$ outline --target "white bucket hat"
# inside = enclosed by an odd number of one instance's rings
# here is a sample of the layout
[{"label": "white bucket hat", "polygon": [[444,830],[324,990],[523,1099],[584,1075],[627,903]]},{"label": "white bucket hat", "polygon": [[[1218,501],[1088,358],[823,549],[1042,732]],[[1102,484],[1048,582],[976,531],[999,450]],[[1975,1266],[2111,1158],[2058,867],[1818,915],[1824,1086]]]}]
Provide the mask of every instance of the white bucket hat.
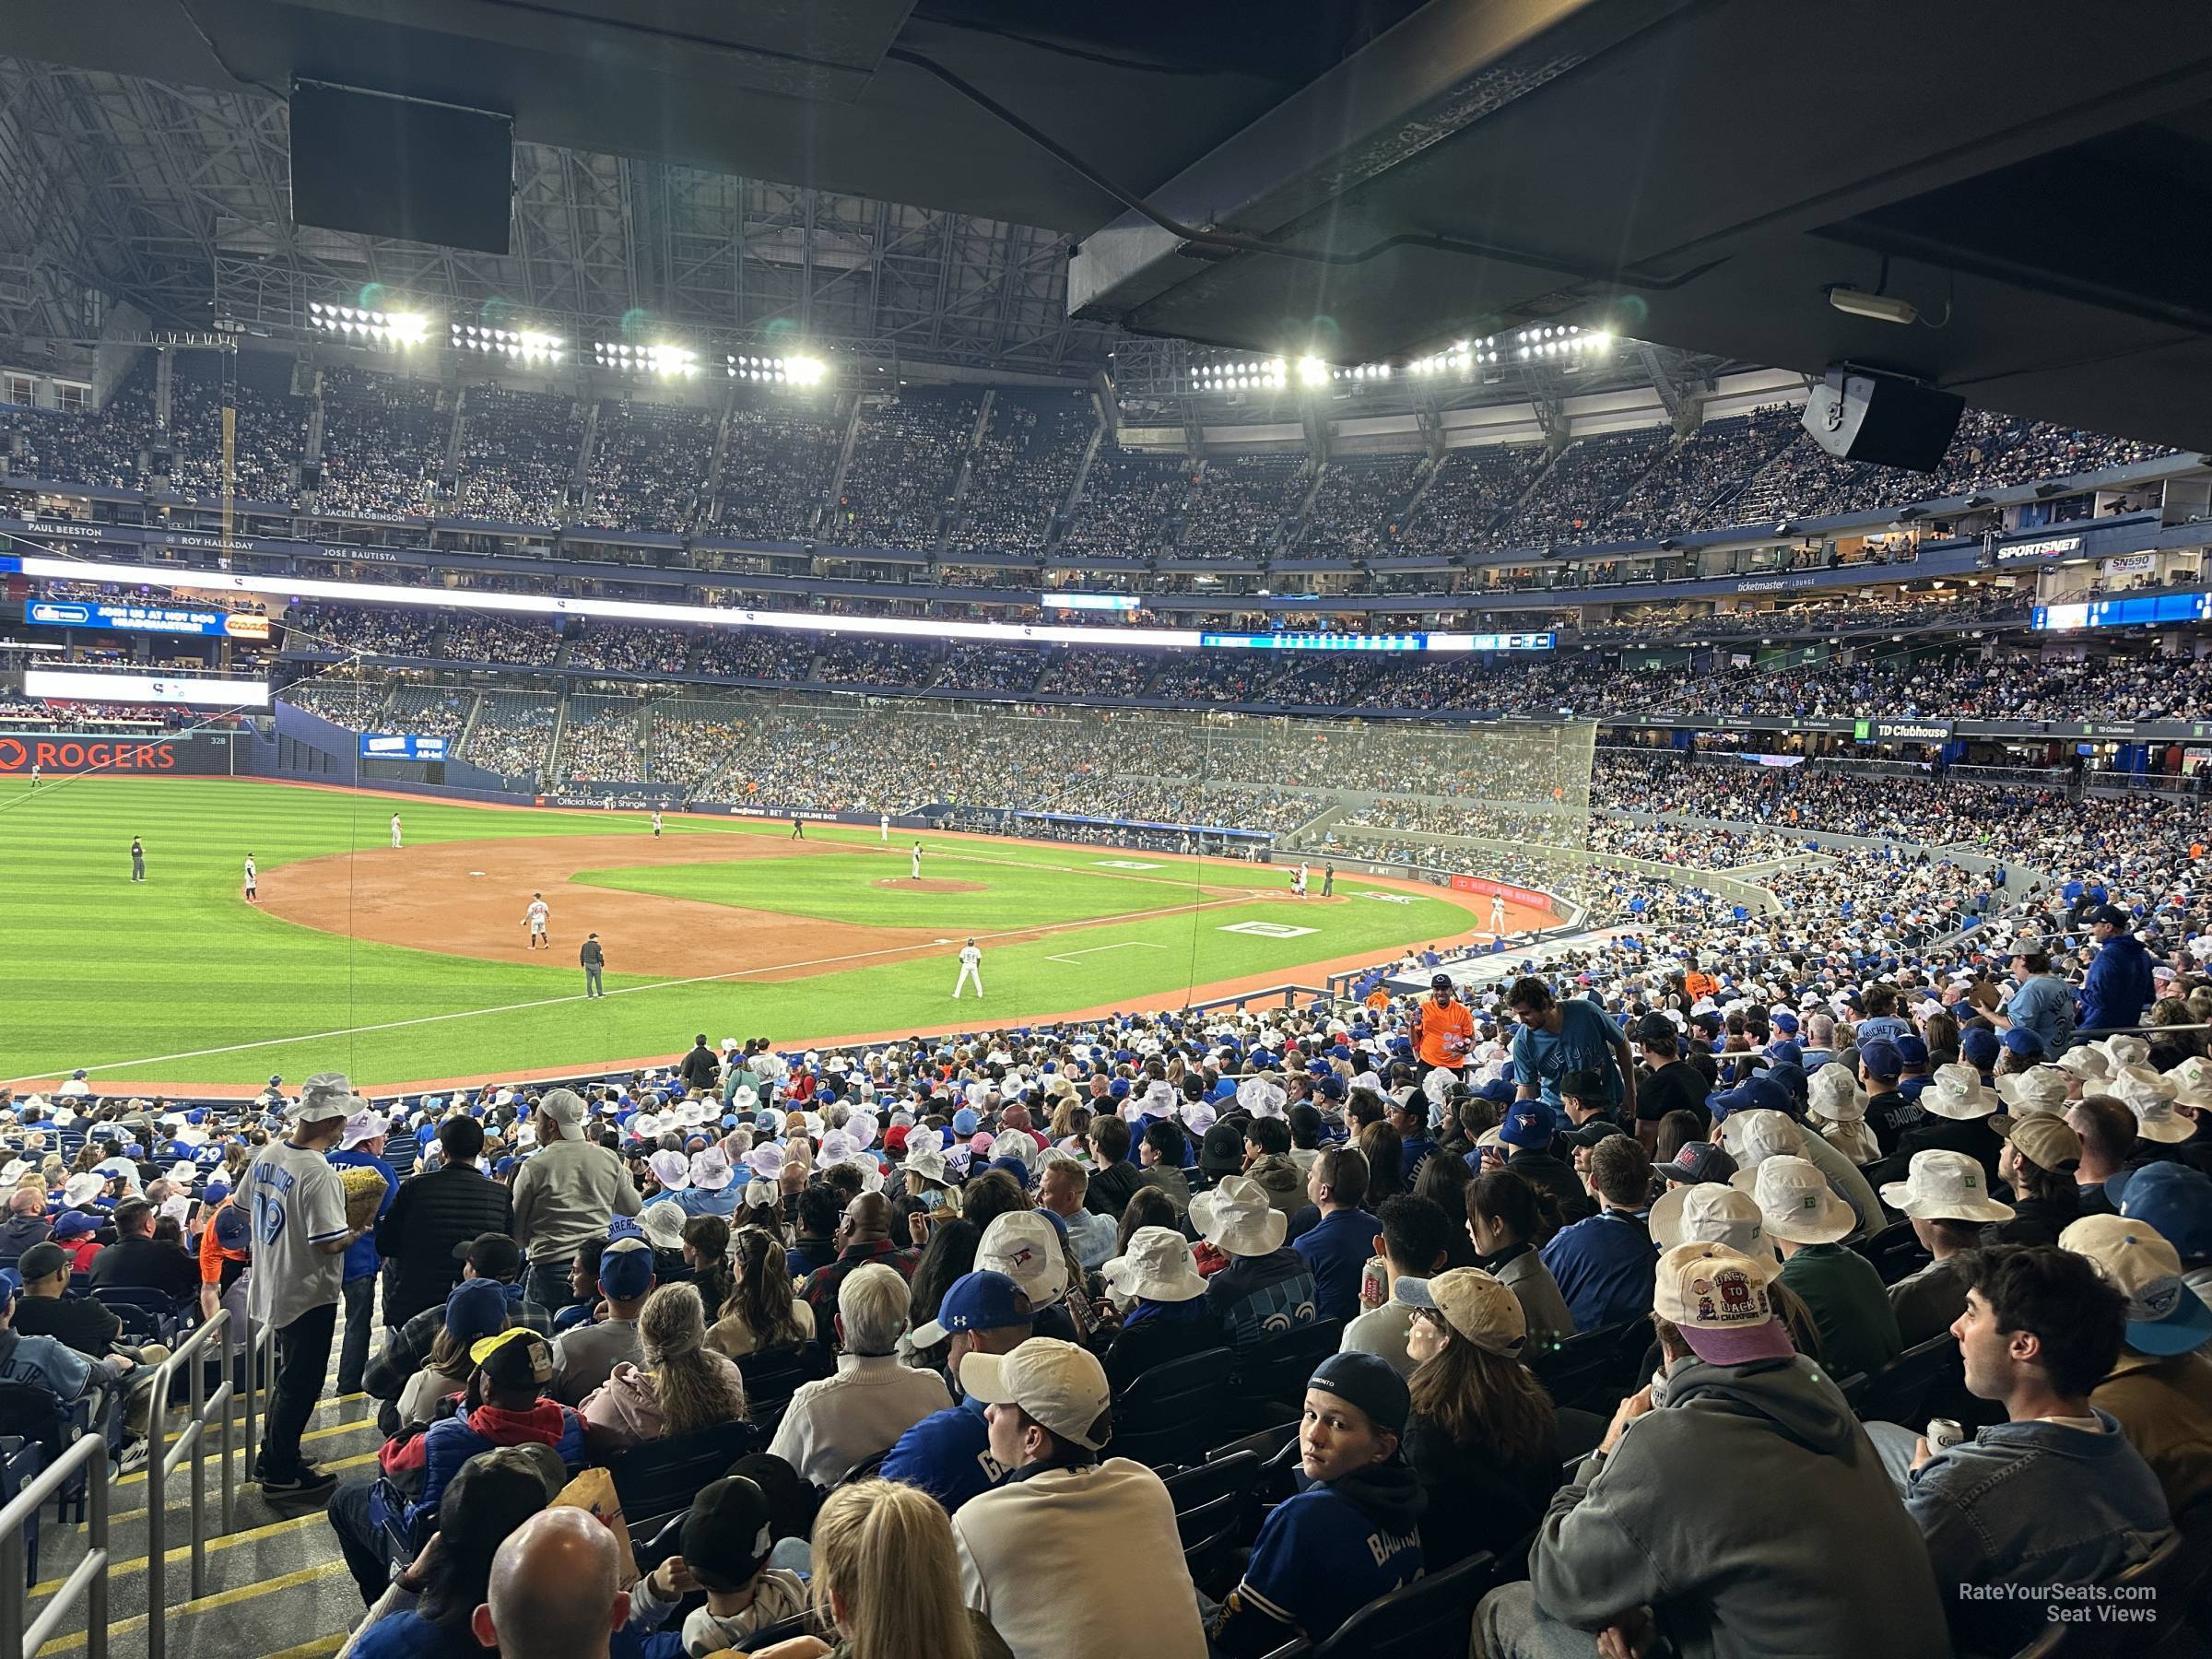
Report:
[{"label": "white bucket hat", "polygon": [[1237,1085],[1236,1097],[1238,1104],[1255,1117],[1279,1117],[1284,1116],[1288,1096],[1281,1085],[1265,1077],[1252,1077],[1242,1080]]},{"label": "white bucket hat", "polygon": [[947,1179],[947,1166],[943,1147],[934,1143],[916,1147],[910,1144],[903,1164],[904,1171],[926,1181],[944,1185]]},{"label": "white bucket hat", "polygon": [[1995,1081],[1995,1092],[2013,1116],[2063,1115],[2067,1106],[2070,1088],[2068,1074],[2056,1065],[2039,1065],[2024,1072],[2000,1075]]},{"label": "white bucket hat", "polygon": [[662,1187],[670,1191],[682,1189],[690,1185],[689,1162],[683,1153],[671,1149],[662,1149],[652,1154],[647,1161],[648,1167]]},{"label": "white bucket hat", "polygon": [[1813,1072],[1808,1080],[1809,1112],[1828,1122],[1838,1124],[1860,1122],[1865,1118],[1867,1098],[1846,1067],[1827,1064]]},{"label": "white bucket hat", "polygon": [[2086,1045],[2100,1053],[2105,1063],[2108,1074],[2116,1073],[2127,1066],[2144,1065],[2149,1060],[2150,1045],[2143,1037],[2127,1033],[2120,1033]]},{"label": "white bucket hat", "polygon": [[655,1113],[641,1112],[632,1118],[629,1124],[629,1132],[639,1139],[648,1141],[656,1139],[663,1128],[662,1119]]},{"label": "white bucket hat", "polygon": [[1919,1103],[1927,1112],[1954,1121],[1974,1121],[1994,1115],[2000,1103],[1998,1097],[1983,1084],[1979,1071],[1973,1065],[1961,1062],[1937,1066],[1930,1084],[1920,1093]]},{"label": "white bucket hat", "polygon": [[819,1145],[819,1161],[824,1167],[849,1160],[859,1148],[854,1144],[851,1135],[843,1130],[830,1130],[822,1135]]},{"label": "white bucket hat", "polygon": [[[32,1165],[20,1157],[10,1159],[5,1166],[0,1166],[0,1186],[12,1186],[32,1169]],[[188,1171],[195,1171],[196,1166],[186,1160],[180,1167]],[[183,1179],[191,1179],[189,1172]],[[172,1168],[172,1179],[176,1178]]]},{"label": "white bucket hat", "polygon": [[2174,1100],[2177,1104],[2200,1110],[2212,1111],[2212,1059],[2191,1055],[2164,1076],[2175,1089]]},{"label": "white bucket hat", "polygon": [[1721,1124],[1721,1145],[1738,1164],[1738,1183],[1749,1191],[1749,1177],[1762,1160],[1775,1156],[1801,1154],[1804,1143],[1801,1131],[1784,1112],[1768,1109],[1756,1109],[1729,1114]]},{"label": "white bucket hat", "polygon": [[2112,1068],[2103,1052],[2094,1044],[2084,1044],[2066,1049],[2057,1058],[2054,1064],[2086,1083],[2109,1076]]},{"label": "white bucket hat", "polygon": [[748,1209],[766,1209],[775,1206],[781,1198],[777,1185],[769,1181],[756,1177],[746,1184],[743,1194],[743,1202]]},{"label": "white bucket hat", "polygon": [[1218,1112],[1211,1103],[1202,1100],[1184,1103],[1181,1114],[1183,1125],[1192,1134],[1202,1136],[1218,1122]]},{"label": "white bucket hat", "polygon": [[1002,1214],[992,1220],[979,1243],[973,1266],[1005,1273],[1015,1279],[1036,1308],[1058,1301],[1067,1289],[1065,1254],[1057,1228],[1038,1211],[1015,1211]]},{"label": "white bucket hat", "polygon": [[1672,1183],[1652,1206],[1648,1227],[1654,1244],[1661,1252],[1687,1242],[1722,1243],[1749,1257],[1764,1259],[1774,1255],[1774,1247],[1765,1231],[1762,1212],[1751,1194],[1724,1182]]},{"label": "white bucket hat", "polygon": [[1205,1295],[1205,1281],[1197,1271],[1189,1245],[1179,1232],[1165,1227],[1142,1227],[1132,1234],[1125,1253],[1103,1264],[1100,1272],[1114,1298],[1125,1301],[1140,1298],[1159,1302],[1185,1302]]},{"label": "white bucket hat", "polygon": [[2147,1065],[2131,1064],[2123,1067],[2102,1086],[2106,1093],[2126,1104],[2136,1115],[2138,1135],[2154,1142],[2171,1144],[2191,1139],[2196,1132],[2194,1122],[2174,1112],[2176,1088],[2171,1080]]},{"label": "white bucket hat", "polygon": [[689,1162],[689,1179],[692,1185],[702,1191],[718,1192],[727,1187],[735,1176],[728,1155],[718,1145],[711,1147],[693,1156]]},{"label": "white bucket hat", "polygon": [[[197,1165],[191,1159],[181,1159],[173,1161],[167,1172],[167,1178],[173,1182],[188,1185],[197,1179]],[[17,1160],[6,1169],[0,1169],[0,1185],[12,1185],[26,1167]]]},{"label": "white bucket hat", "polygon": [[1733,1181],[1742,1186],[1749,1175],[1749,1188],[1760,1210],[1766,1233],[1776,1239],[1802,1244],[1824,1244],[1841,1241],[1857,1226],[1857,1218],[1848,1204],[1832,1193],[1818,1165],[1800,1157],[1781,1154],[1763,1159],[1754,1171],[1741,1172]]},{"label": "white bucket hat", "polygon": [[79,1208],[90,1203],[105,1190],[108,1178],[95,1171],[84,1171],[67,1177],[64,1189],[65,1203],[68,1207]]},{"label": "white bucket hat", "polygon": [[1032,1164],[1038,1156],[1040,1149],[1034,1137],[1020,1130],[1008,1129],[1001,1132],[992,1143],[991,1154],[992,1159],[1013,1159],[1027,1167]]},{"label": "white bucket hat", "polygon": [[2013,1218],[2014,1208],[1989,1196],[1984,1170],[1979,1161],[1966,1153],[1939,1149],[1917,1151],[1910,1160],[1907,1181],[1884,1183],[1879,1190],[1883,1201],[1910,1218],[1979,1223],[2000,1222]]},{"label": "white bucket hat", "polygon": [[681,1206],[672,1200],[661,1200],[645,1205],[639,1213],[638,1221],[646,1239],[655,1249],[673,1251],[680,1249],[683,1242],[682,1233],[687,1216]]},{"label": "white bucket hat", "polygon": [[849,1116],[844,1127],[858,1147],[865,1150],[873,1147],[877,1140],[879,1129],[877,1118],[869,1112],[854,1112]]},{"label": "white bucket hat", "polygon": [[753,1147],[745,1156],[745,1161],[755,1176],[767,1181],[775,1181],[780,1174],[785,1159],[783,1147],[772,1140]]},{"label": "white bucket hat", "polygon": [[1231,1256],[1258,1256],[1271,1254],[1282,1246],[1288,1222],[1286,1215],[1271,1206],[1265,1190],[1257,1182],[1244,1176],[1229,1176],[1212,1188],[1193,1196],[1190,1206],[1191,1220],[1206,1240]]},{"label": "white bucket hat", "polygon": [[677,1104],[673,1112],[674,1124],[678,1127],[688,1128],[700,1126],[705,1120],[706,1113],[703,1105],[698,1100],[687,1100]]}]

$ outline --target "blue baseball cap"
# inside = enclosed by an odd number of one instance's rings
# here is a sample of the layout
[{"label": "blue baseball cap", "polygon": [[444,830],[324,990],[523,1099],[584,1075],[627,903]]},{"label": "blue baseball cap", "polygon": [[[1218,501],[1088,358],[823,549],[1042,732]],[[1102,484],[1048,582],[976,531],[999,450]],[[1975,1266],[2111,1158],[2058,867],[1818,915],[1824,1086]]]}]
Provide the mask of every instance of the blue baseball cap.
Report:
[{"label": "blue baseball cap", "polygon": [[1531,1100],[1515,1103],[1506,1113],[1499,1132],[1502,1143],[1523,1149],[1540,1148],[1548,1146],[1555,1133],[1555,1125],[1551,1109],[1540,1100]]},{"label": "blue baseball cap", "polygon": [[597,1281],[609,1297],[627,1301],[644,1296],[652,1288],[654,1280],[654,1259],[652,1248],[642,1238],[620,1238],[610,1242],[601,1255]]},{"label": "blue baseball cap", "polygon": [[990,1330],[1032,1324],[1034,1310],[1016,1280],[1006,1273],[979,1269],[956,1279],[941,1300],[935,1319],[912,1331],[912,1339],[917,1347],[932,1347],[964,1330]]},{"label": "blue baseball cap", "polygon": [[1803,1068],[1804,1052],[1801,1045],[1794,1041],[1785,1039],[1770,1044],[1765,1052],[1770,1062],[1776,1065],[1788,1065]]},{"label": "blue baseball cap", "polygon": [[1800,1029],[1800,1021],[1795,1014],[1785,1009],[1773,1014],[1771,1020],[1771,1029],[1789,1036],[1794,1036]]},{"label": "blue baseball cap", "polygon": [[1734,1089],[1712,1094],[1708,1102],[1708,1110],[1716,1124],[1736,1112],[1749,1110],[1771,1110],[1794,1118],[1800,1115],[1799,1103],[1787,1088],[1769,1077],[1756,1076]]},{"label": "blue baseball cap", "polygon": [[232,1252],[247,1252],[251,1245],[251,1226],[249,1217],[231,1203],[217,1212],[214,1222],[214,1229],[218,1248]]},{"label": "blue baseball cap", "polygon": [[1984,1026],[1975,1026],[1962,1032],[1960,1042],[1960,1058],[1979,1070],[1987,1071],[1996,1064],[2003,1047],[1994,1029]]},{"label": "blue baseball cap", "polygon": [[971,1135],[980,1128],[981,1122],[980,1115],[971,1108],[963,1107],[955,1112],[951,1121],[951,1126],[956,1135],[964,1137]]},{"label": "blue baseball cap", "polygon": [[2172,1245],[2186,1265],[2212,1260],[2212,1179],[2192,1166],[2164,1159],[2113,1178],[2105,1188],[2124,1218],[2143,1221]]},{"label": "blue baseball cap", "polygon": [[1899,1060],[1903,1065],[1915,1068],[1924,1066],[1930,1059],[1929,1051],[1924,1041],[1917,1035],[1906,1033],[1894,1040],[1892,1045]]},{"label": "blue baseball cap", "polygon": [[504,1288],[498,1280],[480,1277],[463,1281],[447,1299],[444,1312],[444,1329],[454,1336],[470,1341],[494,1335],[507,1326],[508,1304]]},{"label": "blue baseball cap", "polygon": [[1858,1052],[1862,1067],[1868,1076],[1894,1080],[1900,1077],[1903,1069],[1902,1058],[1898,1045],[1886,1040],[1877,1039],[1861,1045]]},{"label": "blue baseball cap", "polygon": [[2036,1033],[2016,1025],[2003,1033],[2002,1045],[2006,1052],[2038,1060],[2044,1058],[2047,1053],[2045,1044]]}]

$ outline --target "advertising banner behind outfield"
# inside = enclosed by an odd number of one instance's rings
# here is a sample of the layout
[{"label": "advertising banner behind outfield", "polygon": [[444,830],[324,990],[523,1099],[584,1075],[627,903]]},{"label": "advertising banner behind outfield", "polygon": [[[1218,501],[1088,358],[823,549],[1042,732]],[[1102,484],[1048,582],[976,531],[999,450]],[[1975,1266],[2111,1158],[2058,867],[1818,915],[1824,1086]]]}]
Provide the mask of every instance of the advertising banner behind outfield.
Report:
[{"label": "advertising banner behind outfield", "polygon": [[442,761],[447,759],[447,740],[441,736],[363,732],[359,735],[359,757],[366,759]]},{"label": "advertising banner behind outfield", "polygon": [[144,737],[120,736],[111,734],[41,734],[0,735],[0,776],[27,776],[35,765],[44,777],[102,773],[127,775],[227,775],[234,772],[233,747],[240,736],[229,733],[199,733]]}]

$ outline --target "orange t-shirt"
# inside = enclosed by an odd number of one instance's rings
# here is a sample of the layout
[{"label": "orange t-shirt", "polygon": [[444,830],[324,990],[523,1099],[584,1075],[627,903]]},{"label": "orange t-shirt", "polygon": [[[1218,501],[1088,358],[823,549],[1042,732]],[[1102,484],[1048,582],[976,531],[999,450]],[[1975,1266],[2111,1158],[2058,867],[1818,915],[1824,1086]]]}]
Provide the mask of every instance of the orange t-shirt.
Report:
[{"label": "orange t-shirt", "polygon": [[1364,1003],[1367,1007],[1379,1011],[1387,1008],[1391,999],[1389,992],[1379,986],[1366,996]]},{"label": "orange t-shirt", "polygon": [[198,1258],[201,1283],[219,1286],[223,1281],[223,1265],[226,1261],[243,1263],[250,1261],[248,1253],[225,1250],[218,1244],[215,1218],[216,1214],[233,1201],[228,1197],[204,1218],[206,1223],[198,1246]]},{"label": "orange t-shirt", "polygon": [[1466,1006],[1455,1000],[1449,1004],[1439,1004],[1431,998],[1419,1005],[1417,1050],[1422,1061],[1430,1065],[1456,1068],[1463,1065],[1475,1039],[1474,1020]]},{"label": "orange t-shirt", "polygon": [[1684,982],[1686,991],[1693,1000],[1717,995],[1717,981],[1700,970],[1686,973]]}]

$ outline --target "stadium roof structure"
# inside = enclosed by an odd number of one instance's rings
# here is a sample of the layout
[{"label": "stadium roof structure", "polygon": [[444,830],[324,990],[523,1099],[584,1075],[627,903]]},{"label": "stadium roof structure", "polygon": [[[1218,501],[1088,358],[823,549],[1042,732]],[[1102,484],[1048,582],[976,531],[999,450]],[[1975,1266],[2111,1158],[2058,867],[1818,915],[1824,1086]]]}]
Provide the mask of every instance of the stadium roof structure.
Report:
[{"label": "stadium roof structure", "polygon": [[[1114,347],[1110,326],[1240,351],[1349,364],[1406,358],[1524,326],[1570,324],[1813,375],[1843,359],[1943,383],[1978,406],[2166,442],[2212,448],[2212,305],[2204,298],[2212,171],[2212,41],[2196,0],[2140,0],[2115,29],[2070,0],[2018,0],[1993,28],[1983,8],[1868,0],[1845,11],[1744,0],[1128,0],[1057,7],[994,0],[16,0],[0,121],[0,217],[18,264],[0,272],[0,304],[41,285],[24,255],[98,276],[164,320],[196,300],[266,319],[365,275],[455,306],[495,292],[556,324],[649,311],[677,325],[749,330],[789,317],[829,343],[999,371],[1079,372]],[[300,77],[511,114],[517,145],[517,252],[507,261],[287,231],[283,101]],[[1831,302],[1839,287],[1912,306],[1902,324]]]}]

